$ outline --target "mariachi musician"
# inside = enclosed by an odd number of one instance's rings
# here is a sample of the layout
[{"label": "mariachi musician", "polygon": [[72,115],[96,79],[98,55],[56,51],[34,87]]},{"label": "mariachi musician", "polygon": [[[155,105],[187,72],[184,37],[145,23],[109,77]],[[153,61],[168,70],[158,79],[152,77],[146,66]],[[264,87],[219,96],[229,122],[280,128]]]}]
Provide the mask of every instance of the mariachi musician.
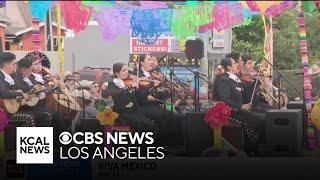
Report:
[{"label": "mariachi musician", "polygon": [[237,75],[235,75],[239,73],[239,63],[234,60],[234,59],[226,57],[227,58],[222,59],[221,64],[225,70],[225,74],[221,75],[218,81],[215,81],[215,93],[214,93],[216,100],[224,102],[232,108],[232,111],[230,121],[231,124],[239,124],[243,125],[246,136],[245,137],[249,140],[247,145],[245,143],[245,150],[249,152],[255,153],[257,147],[263,140],[263,131],[264,121],[256,117],[255,114],[251,113],[252,105],[251,103],[244,103],[242,97],[243,87],[241,81]]},{"label": "mariachi musician", "polygon": [[115,63],[113,66],[113,71],[114,77],[112,81],[108,83],[108,88],[103,91],[102,94],[103,97],[107,97],[110,95],[112,96],[114,104],[114,111],[119,114],[119,120],[130,125],[134,131],[139,132],[146,132],[150,131],[156,133],[156,128],[155,124],[151,121],[147,119],[141,111],[141,108],[139,108],[136,96],[138,92],[139,80],[137,79],[130,78],[127,65],[120,63]]},{"label": "mariachi musician", "polygon": [[[143,86],[139,87],[138,92],[138,101],[142,111],[145,116],[156,122],[159,128],[159,136],[161,144],[169,145],[168,139],[172,139],[175,145],[181,145],[183,142],[182,127],[183,117],[176,114],[175,113],[171,114],[172,113],[164,108],[165,107],[160,106],[159,102],[155,96],[159,95],[152,93],[156,89],[161,87],[161,81],[155,81],[152,83],[150,83],[150,86]],[[155,69],[155,61],[150,54],[144,54],[140,56],[139,60],[140,64],[140,67],[138,71],[138,77],[152,78],[152,72],[151,71]]]},{"label": "mariachi musician", "polygon": [[261,73],[258,74],[258,76],[254,77],[254,72],[252,56],[248,54],[244,54],[246,55],[242,55],[243,66],[241,70],[241,79],[243,87],[243,94],[242,92],[243,103],[247,104],[248,103],[252,103],[252,110],[256,112],[262,112],[264,113],[270,109],[271,109],[271,106],[269,106],[268,102],[262,91],[264,83],[263,82],[263,77],[261,77]]},{"label": "mariachi musician", "polygon": [[[0,53],[0,96],[2,100],[1,99],[2,103],[4,99],[18,99],[23,100],[21,99],[27,100],[29,97],[25,94],[21,92],[16,92],[12,90],[14,90],[15,82],[11,75],[15,72],[17,60],[16,62],[16,56],[13,54],[9,52],[2,52],[4,53]],[[15,114],[10,114],[10,122],[12,125],[21,126],[25,126],[30,127],[35,126],[36,117],[36,113],[34,111],[30,111],[19,109],[18,112],[14,113]]]},{"label": "mariachi musician", "polygon": [[[29,78],[32,72],[33,60],[33,59],[27,57],[19,60],[17,64],[17,71],[11,75],[15,82],[14,88],[17,90],[21,90],[25,93],[32,94],[29,96],[39,96],[39,94],[33,94],[34,92],[44,90],[44,86],[34,85]],[[37,104],[36,106],[32,107],[30,107],[27,105],[20,107],[23,109],[33,111],[36,115],[36,126],[50,126],[52,125],[53,115],[40,105]]]},{"label": "mariachi musician", "polygon": [[[42,66],[41,60],[39,56],[36,56],[30,55],[25,57],[25,58],[29,58],[33,62],[32,67],[32,72],[30,76],[29,77],[30,81],[35,85],[44,86],[49,89],[55,88],[58,87],[58,83],[54,79],[53,81],[52,73],[46,68]],[[59,119],[59,115],[58,112],[50,108],[46,108],[46,111],[53,115],[54,122],[53,120],[53,125],[58,133],[63,131],[66,130],[66,126],[65,121]],[[39,106],[45,107],[48,99],[46,95],[46,98],[42,100],[39,101]],[[49,79],[44,78],[43,73],[45,73],[51,78]]]},{"label": "mariachi musician", "polygon": [[42,74],[42,69],[43,69],[40,58],[37,58],[33,56],[31,56],[29,57],[33,59],[33,65],[32,72],[30,76],[30,80],[34,83],[42,85],[45,85],[45,81]]}]

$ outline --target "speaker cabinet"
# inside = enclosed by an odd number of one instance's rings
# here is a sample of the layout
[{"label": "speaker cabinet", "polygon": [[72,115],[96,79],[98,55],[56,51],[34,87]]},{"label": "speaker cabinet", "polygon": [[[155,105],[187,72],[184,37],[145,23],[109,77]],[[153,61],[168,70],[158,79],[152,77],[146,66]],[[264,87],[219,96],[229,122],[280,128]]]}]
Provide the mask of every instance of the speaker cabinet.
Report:
[{"label": "speaker cabinet", "polygon": [[198,39],[194,40],[187,40],[185,44],[185,52],[187,59],[201,59],[204,55],[204,44],[202,40]]},{"label": "speaker cabinet", "polygon": [[[303,101],[302,100],[300,101],[291,101],[287,104],[287,108],[290,109],[298,109],[302,110],[302,116],[303,130],[302,128],[303,136],[303,142],[307,142],[307,130],[306,132],[308,125],[308,116],[306,111],[306,107]],[[315,101],[312,101],[312,108],[315,103]],[[316,143],[318,143],[317,141]]]},{"label": "speaker cabinet", "polygon": [[271,110],[267,112],[266,133],[266,145],[267,149],[264,153],[265,156],[300,156],[302,151],[303,135],[302,131],[303,127],[302,122],[302,110],[297,109],[293,109],[281,110],[275,109],[277,110]]},{"label": "speaker cabinet", "polygon": [[7,127],[4,132],[4,141],[5,151],[6,153],[16,151],[16,126],[13,125],[9,123]]},{"label": "speaker cabinet", "polygon": [[[202,153],[207,149],[213,147],[214,140],[213,131],[211,127],[207,123],[204,119],[205,113],[186,113],[186,119],[185,142],[185,149],[188,156],[202,156]],[[222,136],[230,143],[239,150],[243,150],[244,135],[242,126],[235,126],[227,125],[222,128]]]}]

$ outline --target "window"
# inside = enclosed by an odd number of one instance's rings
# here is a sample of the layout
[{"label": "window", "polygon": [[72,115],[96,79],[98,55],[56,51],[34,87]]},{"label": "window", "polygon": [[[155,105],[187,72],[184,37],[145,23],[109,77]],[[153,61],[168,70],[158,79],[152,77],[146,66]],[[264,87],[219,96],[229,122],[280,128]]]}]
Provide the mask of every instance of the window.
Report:
[{"label": "window", "polygon": [[10,50],[10,43],[11,42],[7,41],[5,43],[5,50]]},{"label": "window", "polygon": [[[58,38],[54,36],[53,39],[53,41],[54,51],[58,51]],[[64,47],[63,40],[62,38],[60,39],[61,41],[62,50]]]}]

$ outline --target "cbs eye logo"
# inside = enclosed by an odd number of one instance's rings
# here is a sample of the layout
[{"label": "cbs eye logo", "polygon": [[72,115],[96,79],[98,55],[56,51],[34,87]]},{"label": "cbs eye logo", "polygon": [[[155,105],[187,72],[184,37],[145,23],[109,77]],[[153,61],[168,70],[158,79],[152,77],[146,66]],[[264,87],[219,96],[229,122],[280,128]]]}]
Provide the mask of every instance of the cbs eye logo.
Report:
[{"label": "cbs eye logo", "polygon": [[103,133],[101,132],[91,133],[93,132],[77,132],[73,135],[70,134],[72,133],[66,132],[62,132],[59,136],[59,140],[61,144],[66,145],[70,144],[72,141],[76,144],[80,145],[81,144],[102,144],[103,142]]},{"label": "cbs eye logo", "polygon": [[62,132],[59,137],[59,140],[61,144],[66,145],[70,144],[70,143],[72,140],[72,135],[68,132]]}]

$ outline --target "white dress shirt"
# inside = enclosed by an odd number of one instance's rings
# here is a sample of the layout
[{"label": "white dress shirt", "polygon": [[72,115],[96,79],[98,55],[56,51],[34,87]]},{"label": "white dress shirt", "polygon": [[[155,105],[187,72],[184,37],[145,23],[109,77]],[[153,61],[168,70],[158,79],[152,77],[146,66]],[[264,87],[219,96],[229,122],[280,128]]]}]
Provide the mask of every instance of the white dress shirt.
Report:
[{"label": "white dress shirt", "polygon": [[15,83],[12,77],[8,74],[1,70],[1,71],[4,75],[5,77],[5,81],[9,83],[10,85],[11,86],[15,84]]},{"label": "white dress shirt", "polygon": [[43,79],[41,74],[35,73],[31,73],[35,76],[35,80],[40,83],[43,84],[44,84],[44,79]]},{"label": "white dress shirt", "polygon": [[28,85],[29,86],[33,86],[33,84],[29,78],[28,77],[24,77],[23,79]]},{"label": "white dress shirt", "polygon": [[241,81],[236,74],[229,72],[226,73],[230,76],[228,77],[238,83],[241,83]]}]

